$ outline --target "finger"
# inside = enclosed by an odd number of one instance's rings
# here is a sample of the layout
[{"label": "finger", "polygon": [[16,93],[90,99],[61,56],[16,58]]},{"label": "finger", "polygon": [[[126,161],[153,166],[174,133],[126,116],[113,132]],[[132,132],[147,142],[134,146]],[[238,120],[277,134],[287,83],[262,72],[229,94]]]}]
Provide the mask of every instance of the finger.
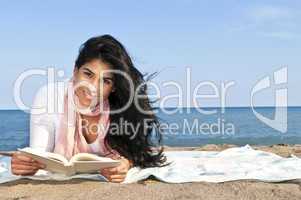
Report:
[{"label": "finger", "polygon": [[16,170],[12,171],[14,173],[12,174],[19,175],[34,175],[36,172],[36,170]]},{"label": "finger", "polygon": [[127,168],[123,165],[118,166],[113,168],[106,169],[110,172],[114,172],[112,173],[117,172],[124,172],[128,170],[126,170]]},{"label": "finger", "polygon": [[110,182],[122,182],[124,180],[126,176],[124,175],[109,175],[104,177]]},{"label": "finger", "polygon": [[102,172],[112,174],[117,172],[118,171],[117,167],[112,167],[114,168],[105,168],[101,170]]},{"label": "finger", "polygon": [[29,165],[14,164],[12,164],[11,168],[14,170],[35,170],[40,169],[38,167]]},{"label": "finger", "polygon": [[38,164],[34,162],[30,162],[18,159],[12,159],[12,161],[10,162],[15,163],[23,163],[29,165],[31,165]]},{"label": "finger", "polygon": [[120,183],[124,181],[124,179],[113,179],[109,181],[115,183]]},{"label": "finger", "polygon": [[117,171],[113,170],[115,171],[102,170],[101,173],[101,174],[108,175],[118,175],[116,174],[124,175],[128,172],[124,170],[122,171]]},{"label": "finger", "polygon": [[113,175],[109,176],[110,181],[111,180],[116,179],[123,179],[127,176],[126,175],[116,174],[118,175]]},{"label": "finger", "polygon": [[36,161],[35,160],[32,164],[35,166],[36,166],[43,169],[47,166],[46,165],[40,162]]},{"label": "finger", "polygon": [[44,164],[43,163],[36,160],[33,162],[39,165],[46,165]]},{"label": "finger", "polygon": [[17,153],[15,158],[22,161],[29,162],[35,162],[35,160],[27,156],[23,155],[19,153]]},{"label": "finger", "polygon": [[106,177],[106,178],[112,175],[114,175],[114,174],[107,172],[101,172],[100,174]]},{"label": "finger", "polygon": [[107,179],[108,179],[109,182],[113,182],[115,180],[124,180],[126,176],[127,175],[109,175],[104,177]]},{"label": "finger", "polygon": [[33,163],[29,162],[22,161],[18,160],[14,160],[11,162],[13,166],[13,164],[22,165],[32,166],[43,169],[45,168],[45,165],[43,164],[38,163],[34,162]]}]

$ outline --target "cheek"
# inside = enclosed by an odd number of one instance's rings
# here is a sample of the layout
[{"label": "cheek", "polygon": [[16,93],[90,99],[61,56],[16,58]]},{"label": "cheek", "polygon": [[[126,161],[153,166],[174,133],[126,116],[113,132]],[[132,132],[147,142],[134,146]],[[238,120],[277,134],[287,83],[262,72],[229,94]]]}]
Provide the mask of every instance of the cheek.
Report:
[{"label": "cheek", "polygon": [[109,86],[105,86],[103,90],[103,98],[106,99],[109,97],[112,91],[113,87],[111,85]]},{"label": "cheek", "polygon": [[78,88],[74,88],[74,91],[76,95],[81,96],[82,94],[82,90],[79,86]]},{"label": "cheek", "polygon": [[78,87],[80,88],[77,88],[75,92],[76,94],[80,99],[80,101],[84,102],[87,101],[86,97],[87,89],[83,87]]},{"label": "cheek", "polygon": [[76,93],[79,94],[81,94],[83,91],[84,90],[83,87],[79,86],[78,88],[76,84],[75,86],[77,87],[74,88]]}]

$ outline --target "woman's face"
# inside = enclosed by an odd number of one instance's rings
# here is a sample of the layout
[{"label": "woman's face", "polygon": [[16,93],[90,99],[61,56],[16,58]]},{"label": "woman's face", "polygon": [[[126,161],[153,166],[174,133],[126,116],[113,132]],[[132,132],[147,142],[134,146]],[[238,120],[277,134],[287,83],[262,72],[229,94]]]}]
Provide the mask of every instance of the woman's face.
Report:
[{"label": "woman's face", "polygon": [[[90,106],[93,99],[97,99],[98,104],[102,99],[103,101],[107,100],[110,94],[114,89],[113,74],[107,71],[111,69],[109,65],[103,62],[98,59],[95,59],[86,63],[79,68],[75,68],[73,78],[74,76],[74,86],[79,85],[79,87],[75,87],[75,92],[79,99],[81,106],[86,107]],[[89,89],[88,87],[83,85],[87,83],[95,89],[93,90]]]}]

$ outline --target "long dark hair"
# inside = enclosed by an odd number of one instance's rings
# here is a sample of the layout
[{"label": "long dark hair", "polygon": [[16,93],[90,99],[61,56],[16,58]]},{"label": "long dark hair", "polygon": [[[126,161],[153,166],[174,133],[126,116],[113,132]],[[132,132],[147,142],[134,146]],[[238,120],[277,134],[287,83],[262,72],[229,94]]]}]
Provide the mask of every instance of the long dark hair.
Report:
[{"label": "long dark hair", "polygon": [[[146,167],[153,167],[165,165],[166,158],[163,153],[162,138],[162,132],[159,121],[154,112],[154,109],[150,100],[147,96],[147,82],[150,76],[148,78],[137,70],[132,61],[124,46],[112,36],[108,35],[103,35],[101,36],[91,38],[84,43],[80,48],[78,57],[75,63],[75,67],[79,68],[86,63],[94,59],[99,59],[103,62],[110,65],[113,70],[117,70],[126,74],[132,81],[135,92],[134,99],[124,111],[118,113],[110,114],[111,126],[108,133],[105,138],[105,143],[122,155],[128,159],[132,160],[135,166]],[[109,99],[110,107],[112,111],[122,108],[130,100],[131,88],[129,82],[125,77],[120,74],[114,74],[114,85],[115,91],[110,94]],[[125,132],[123,123],[131,124],[137,130],[134,132]],[[137,108],[137,104],[142,110],[147,112],[142,112]],[[116,124],[120,125],[116,129]],[[144,95],[144,99],[140,97]]]}]

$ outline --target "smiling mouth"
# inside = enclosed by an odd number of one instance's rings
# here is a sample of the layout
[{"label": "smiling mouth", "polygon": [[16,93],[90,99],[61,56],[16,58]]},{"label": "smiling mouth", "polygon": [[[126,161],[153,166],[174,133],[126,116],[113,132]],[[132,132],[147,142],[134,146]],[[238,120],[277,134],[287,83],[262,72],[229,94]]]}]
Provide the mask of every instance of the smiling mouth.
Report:
[{"label": "smiling mouth", "polygon": [[95,111],[99,110],[99,104],[100,106],[99,101],[94,107],[93,105],[91,111],[93,112],[97,112]]},{"label": "smiling mouth", "polygon": [[89,92],[85,90],[83,92],[86,98],[90,100],[94,99],[95,97],[96,99],[96,95],[93,95]]}]

